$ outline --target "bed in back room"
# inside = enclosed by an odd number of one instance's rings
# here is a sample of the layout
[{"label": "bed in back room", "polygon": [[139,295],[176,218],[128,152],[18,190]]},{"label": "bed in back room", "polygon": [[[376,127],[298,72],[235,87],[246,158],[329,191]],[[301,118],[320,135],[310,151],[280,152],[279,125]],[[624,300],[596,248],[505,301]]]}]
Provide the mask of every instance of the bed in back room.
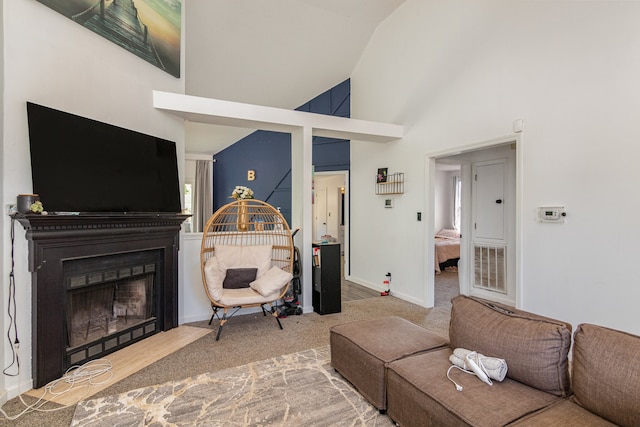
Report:
[{"label": "bed in back room", "polygon": [[441,273],[442,269],[448,266],[457,266],[457,262],[460,257],[460,234],[457,230],[451,229],[442,229],[434,235],[435,251],[435,261],[434,265],[436,274]]}]

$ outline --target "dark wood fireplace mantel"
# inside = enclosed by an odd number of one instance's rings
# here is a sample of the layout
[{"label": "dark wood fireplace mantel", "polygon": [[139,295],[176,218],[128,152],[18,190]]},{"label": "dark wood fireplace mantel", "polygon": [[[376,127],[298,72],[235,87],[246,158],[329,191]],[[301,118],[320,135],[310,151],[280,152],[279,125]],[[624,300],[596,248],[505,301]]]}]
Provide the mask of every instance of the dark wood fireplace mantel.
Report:
[{"label": "dark wood fireplace mantel", "polygon": [[29,268],[32,280],[32,358],[34,387],[40,387],[60,377],[69,366],[69,361],[66,356],[67,344],[65,325],[65,298],[66,290],[63,277],[63,262],[73,260],[125,253],[155,250],[161,251],[159,278],[160,287],[157,297],[157,331],[165,331],[178,326],[178,265],[179,233],[182,223],[190,215],[176,214],[97,214],[53,215],[18,214],[14,218],[25,228],[29,251]]}]

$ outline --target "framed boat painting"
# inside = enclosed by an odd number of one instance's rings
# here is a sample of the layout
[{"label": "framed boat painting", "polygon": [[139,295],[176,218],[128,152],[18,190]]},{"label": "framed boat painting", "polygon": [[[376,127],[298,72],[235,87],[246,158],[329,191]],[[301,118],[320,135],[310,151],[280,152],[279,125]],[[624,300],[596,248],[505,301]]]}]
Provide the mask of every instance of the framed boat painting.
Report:
[{"label": "framed boat painting", "polygon": [[175,77],[180,77],[181,22],[182,8],[182,0],[36,0],[90,30],[111,41],[148,62],[160,68]]}]

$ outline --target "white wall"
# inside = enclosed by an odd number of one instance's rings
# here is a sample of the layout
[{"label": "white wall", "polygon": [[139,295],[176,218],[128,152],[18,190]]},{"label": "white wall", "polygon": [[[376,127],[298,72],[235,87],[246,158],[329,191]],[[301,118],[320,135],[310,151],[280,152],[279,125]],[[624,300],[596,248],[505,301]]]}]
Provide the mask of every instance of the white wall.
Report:
[{"label": "white wall", "polygon": [[[393,273],[395,295],[425,304],[425,225],[434,218],[416,222],[415,211],[429,212],[428,186],[425,180],[425,156],[512,134],[514,119],[524,118],[522,180],[522,308],[573,323],[591,322],[640,334],[640,316],[637,309],[640,293],[633,268],[640,234],[636,216],[640,208],[637,186],[640,176],[636,165],[640,152],[634,127],[640,114],[640,26],[640,2],[617,1],[596,2],[509,0],[408,0],[379,27],[352,76],[352,117],[405,124],[406,137],[384,146],[351,142],[352,235],[352,275],[364,284],[377,284],[386,270]],[[394,209],[384,209],[374,194],[370,177],[381,165],[406,174],[405,195],[396,197]],[[536,221],[536,207],[544,205],[566,205],[568,215],[565,224],[544,224]],[[371,251],[384,245],[392,251]],[[354,218],[369,218],[366,223]]]},{"label": "white wall", "polygon": [[[184,148],[184,129],[182,121],[172,116],[154,109],[152,105],[152,89],[184,93],[184,79],[177,79],[36,1],[4,0],[2,14],[11,18],[4,21],[4,59],[2,151],[2,193],[3,207],[16,201],[17,194],[32,192],[26,108],[26,100],[54,108],[177,142],[178,162],[182,168]],[[16,223],[15,258],[16,297],[20,348],[21,375],[17,377],[0,377],[0,397],[4,389],[9,399],[31,388],[31,299],[30,274],[27,269],[27,248],[24,229]],[[6,307],[8,299],[8,272],[10,268],[10,219],[4,214],[2,224],[2,279],[1,306]],[[1,356],[3,367],[10,363],[11,353],[7,340],[3,338]],[[3,309],[2,333],[6,331],[8,319]]]},{"label": "white wall", "polygon": [[[0,99],[4,101],[4,55],[0,53]],[[3,0],[0,0],[0,46],[4,47],[4,13]],[[3,405],[7,399],[5,375],[0,378],[0,405]],[[0,129],[4,129],[4,102],[0,103]],[[5,316],[0,316],[0,331],[6,331],[7,326],[7,320]],[[3,151],[0,151],[0,176],[2,176],[4,170]],[[0,277],[7,277],[6,269],[4,263],[0,263]],[[0,227],[0,241],[4,242],[7,235],[6,235],[4,227]],[[0,359],[3,363],[3,369],[8,366],[5,363],[4,350],[0,354]],[[2,292],[0,292],[0,298],[3,302],[7,302]],[[0,144],[4,139],[3,135],[0,134]],[[0,349],[4,349],[1,345]]]},{"label": "white wall", "polygon": [[179,295],[179,308],[178,306],[179,317],[178,322],[181,324],[198,321],[210,318],[212,311],[211,305],[207,296],[204,290],[201,272],[200,255],[202,240],[202,233],[188,233],[184,235],[181,247],[181,253],[183,257],[181,260],[181,269],[182,273],[180,278]]},{"label": "white wall", "polygon": [[453,211],[454,207],[453,180],[454,176],[461,174],[457,171],[437,170],[436,175],[434,204],[435,204],[434,230],[436,232],[442,229],[453,229]]}]

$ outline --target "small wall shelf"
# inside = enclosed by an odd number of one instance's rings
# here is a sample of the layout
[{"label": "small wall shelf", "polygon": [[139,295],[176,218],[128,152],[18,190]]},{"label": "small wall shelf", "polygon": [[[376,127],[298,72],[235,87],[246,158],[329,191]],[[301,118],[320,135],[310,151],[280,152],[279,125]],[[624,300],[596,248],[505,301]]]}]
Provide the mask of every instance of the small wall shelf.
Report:
[{"label": "small wall shelf", "polygon": [[397,194],[404,194],[404,173],[394,173],[386,175],[386,180],[382,182],[379,182],[376,176],[376,195]]}]

